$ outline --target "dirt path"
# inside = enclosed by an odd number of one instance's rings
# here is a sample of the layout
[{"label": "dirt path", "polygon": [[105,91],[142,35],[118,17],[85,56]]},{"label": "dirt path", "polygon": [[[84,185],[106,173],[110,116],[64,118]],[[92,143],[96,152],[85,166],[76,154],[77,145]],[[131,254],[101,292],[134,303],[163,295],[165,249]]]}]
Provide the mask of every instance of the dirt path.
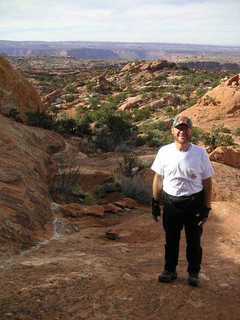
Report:
[{"label": "dirt path", "polygon": [[[150,320],[161,319],[206,319],[211,320],[222,319],[235,320],[240,319],[240,230],[239,214],[235,210],[239,205],[223,203],[216,203],[214,207],[215,211],[205,228],[203,241],[204,245],[204,261],[201,276],[201,288],[192,288],[188,286],[186,281],[185,244],[182,240],[181,253],[178,271],[179,278],[174,284],[161,284],[156,281],[163,264],[163,246],[164,242],[162,228],[151,220],[148,207],[104,219],[97,220],[89,217],[89,223],[78,222],[80,227],[79,232],[49,242],[38,249],[27,252],[8,261],[0,261],[0,283],[1,287],[0,300],[0,319],[23,320],[38,320],[107,319],[117,320],[146,319]],[[110,228],[119,233],[121,239],[113,241],[105,238],[105,231]]]}]

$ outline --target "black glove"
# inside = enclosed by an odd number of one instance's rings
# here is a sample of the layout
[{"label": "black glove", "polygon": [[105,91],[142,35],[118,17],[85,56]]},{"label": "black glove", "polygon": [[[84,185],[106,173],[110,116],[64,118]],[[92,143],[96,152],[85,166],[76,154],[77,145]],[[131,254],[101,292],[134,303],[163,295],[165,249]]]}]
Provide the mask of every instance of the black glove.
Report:
[{"label": "black glove", "polygon": [[152,200],[152,214],[153,218],[157,223],[158,221],[158,220],[161,215],[161,210],[159,201],[154,199],[153,197]]},{"label": "black glove", "polygon": [[207,221],[209,214],[211,210],[211,208],[204,206],[202,206],[198,211],[198,212],[197,216],[199,221],[198,225],[202,225],[203,224]]}]

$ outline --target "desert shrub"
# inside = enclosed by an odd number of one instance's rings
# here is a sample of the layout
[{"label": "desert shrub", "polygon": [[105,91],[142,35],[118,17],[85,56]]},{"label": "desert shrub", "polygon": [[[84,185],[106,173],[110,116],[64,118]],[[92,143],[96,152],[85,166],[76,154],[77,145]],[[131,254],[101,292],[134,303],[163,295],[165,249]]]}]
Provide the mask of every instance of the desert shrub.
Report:
[{"label": "desert shrub", "polygon": [[121,191],[121,187],[120,187],[119,183],[115,182],[110,182],[102,185],[97,186],[94,193],[95,197],[98,199],[104,198],[106,195],[106,194],[114,192],[119,192]]},{"label": "desert shrub", "polygon": [[240,136],[240,127],[238,127],[235,131],[235,135]]},{"label": "desert shrub", "polygon": [[65,97],[66,102],[69,103],[73,102],[74,100],[74,95],[72,94],[67,94]]},{"label": "desert shrub", "polygon": [[137,155],[133,152],[129,153],[124,154],[121,161],[119,161],[117,171],[116,171],[119,175],[123,175],[129,177],[131,177],[135,175],[136,173],[137,172],[141,170],[145,167],[143,162],[138,159]]},{"label": "desert shrub", "polygon": [[197,127],[193,127],[192,132],[192,143],[197,144],[201,141],[202,141],[204,133],[202,129]]},{"label": "desert shrub", "polygon": [[105,128],[101,130],[97,132],[97,133],[94,137],[93,135],[92,142],[93,142],[96,149],[99,149],[106,152],[113,151],[114,151],[116,147],[116,143],[114,139],[111,135],[109,131]]},{"label": "desert shrub", "polygon": [[8,116],[9,117],[15,120],[16,121],[22,122],[20,121],[22,121],[20,116],[20,112],[15,108],[13,108],[9,111]]},{"label": "desert shrub", "polygon": [[83,116],[78,118],[77,120],[76,135],[80,136],[84,135],[88,135],[91,133],[90,126],[91,122],[92,124],[92,119],[89,113],[87,113]]},{"label": "desert shrub", "polygon": [[75,119],[69,118],[63,118],[56,121],[54,127],[57,132],[63,134],[70,134],[72,135],[76,134],[77,128],[77,123]]},{"label": "desert shrub", "polygon": [[204,134],[202,138],[203,141],[205,145],[207,145],[213,148],[213,149],[219,146],[229,146],[234,145],[234,141],[231,135],[227,134],[222,134],[219,130],[219,128],[213,128],[213,130],[209,133]]},{"label": "desert shrub", "polygon": [[31,126],[42,127],[40,128],[49,129],[54,129],[55,122],[51,116],[43,112],[28,112],[26,113],[27,119],[27,124]]},{"label": "desert shrub", "polygon": [[114,179],[117,186],[120,187],[121,192],[126,196],[133,198],[141,202],[146,204],[150,202],[151,196],[151,192],[145,183],[141,176],[141,172],[147,167],[143,162],[138,159],[135,153],[124,154],[114,174]]},{"label": "desert shrub", "polygon": [[61,168],[59,170],[52,183],[51,188],[51,192],[54,193],[70,194],[75,193],[81,193],[79,188],[80,174],[80,167],[70,167],[69,169]]},{"label": "desert shrub", "polygon": [[208,95],[205,96],[203,102],[204,100],[204,105],[211,105],[211,104],[215,106],[218,104],[218,100],[217,102],[216,98],[212,97]]},{"label": "desert shrub", "polygon": [[108,102],[115,105],[116,106],[120,103],[126,99],[127,95],[127,93],[125,92],[121,92],[123,93],[118,93],[120,94],[113,96],[111,96],[108,98]]},{"label": "desert shrub", "polygon": [[94,138],[94,142],[97,148],[99,148],[105,151],[112,151],[120,144],[128,139],[131,135],[134,130],[134,128],[131,123],[127,114],[122,113],[116,114],[112,112],[107,113],[102,113],[97,122],[98,129],[95,137]]},{"label": "desert shrub", "polygon": [[149,204],[151,199],[151,189],[147,187],[147,186],[140,175],[138,176],[139,175],[132,177],[119,176],[118,181],[121,187],[121,191],[125,196],[130,197],[144,204]]},{"label": "desert shrub", "polygon": [[207,89],[205,88],[200,87],[200,89],[199,87],[196,91],[196,94],[198,98],[203,96],[207,91]]},{"label": "desert shrub", "polygon": [[100,104],[100,100],[99,95],[92,95],[94,96],[89,96],[88,101],[91,109],[95,109],[94,110],[98,108]]},{"label": "desert shrub", "polygon": [[148,136],[146,140],[147,144],[150,146],[159,146],[159,147],[170,143],[174,140],[173,139],[170,131],[162,131],[157,129],[151,130],[153,131],[148,132]]},{"label": "desert shrub", "polygon": [[164,109],[166,113],[169,117],[174,117],[181,111],[177,108],[172,106],[170,106]]},{"label": "desert shrub", "polygon": [[82,202],[84,205],[91,205],[95,204],[97,200],[96,199],[91,193],[85,193],[84,198]]},{"label": "desert shrub", "polygon": [[65,89],[65,92],[68,94],[72,94],[76,93],[76,88],[72,85],[74,84],[68,84]]},{"label": "desert shrub", "polygon": [[172,142],[172,137],[171,133],[169,129],[169,124],[163,121],[159,121],[154,123],[148,124],[141,126],[141,131],[145,137],[138,139],[137,144],[142,144],[143,141],[150,146],[161,146]]},{"label": "desert shrub", "polygon": [[223,125],[220,127],[218,127],[218,131],[224,133],[231,133],[231,130],[229,128],[225,127]]},{"label": "desert shrub", "polygon": [[140,121],[145,120],[149,118],[151,114],[151,111],[148,109],[136,109],[133,111],[132,118],[136,121]]}]

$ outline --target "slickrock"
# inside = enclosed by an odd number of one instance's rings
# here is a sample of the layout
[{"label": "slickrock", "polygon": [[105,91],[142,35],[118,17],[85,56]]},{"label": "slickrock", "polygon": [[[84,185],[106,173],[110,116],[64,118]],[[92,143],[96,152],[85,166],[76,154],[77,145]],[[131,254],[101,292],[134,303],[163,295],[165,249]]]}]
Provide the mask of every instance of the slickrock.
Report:
[{"label": "slickrock", "polygon": [[57,89],[53,91],[46,95],[43,99],[44,103],[48,104],[49,105],[57,99],[57,98],[61,96],[62,92],[62,90],[61,89]]},{"label": "slickrock", "polygon": [[129,110],[135,107],[140,103],[142,102],[142,97],[141,95],[137,95],[139,96],[131,97],[127,98],[123,104],[122,103],[118,109],[118,111],[124,111]]},{"label": "slickrock", "polygon": [[51,198],[49,192],[49,187],[57,170],[56,164],[51,158],[51,154],[55,151],[60,149],[64,143],[60,135],[41,129],[28,127],[0,115],[0,144],[1,148],[0,161],[0,254],[9,254],[28,248],[40,239],[50,236],[47,225],[52,221],[51,205]]},{"label": "slickrock", "polygon": [[191,117],[195,126],[201,127],[208,130],[214,126],[223,125],[231,129],[235,129],[240,127],[240,87],[238,79],[239,79],[239,74],[231,79],[224,82],[215,88],[209,91],[200,99],[198,103],[184,111],[181,113]]},{"label": "slickrock", "polygon": [[18,112],[20,117],[24,122],[26,118],[25,112],[41,112],[45,110],[46,106],[41,102],[41,98],[36,90],[29,81],[24,78],[19,71],[15,70],[5,58],[0,57],[0,113],[7,116],[12,112]]}]

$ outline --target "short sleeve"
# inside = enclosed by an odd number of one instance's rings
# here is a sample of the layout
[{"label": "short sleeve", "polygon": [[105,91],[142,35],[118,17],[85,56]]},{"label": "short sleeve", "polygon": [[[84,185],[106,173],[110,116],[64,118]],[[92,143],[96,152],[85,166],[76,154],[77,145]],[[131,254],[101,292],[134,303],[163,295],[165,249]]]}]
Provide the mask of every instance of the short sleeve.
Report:
[{"label": "short sleeve", "polygon": [[212,165],[209,159],[207,152],[203,149],[202,158],[202,179],[206,179],[213,176],[214,174],[214,170]]},{"label": "short sleeve", "polygon": [[156,157],[151,167],[151,171],[152,170],[156,173],[162,176],[164,175],[163,164],[163,158],[161,150],[161,148],[158,152]]}]

